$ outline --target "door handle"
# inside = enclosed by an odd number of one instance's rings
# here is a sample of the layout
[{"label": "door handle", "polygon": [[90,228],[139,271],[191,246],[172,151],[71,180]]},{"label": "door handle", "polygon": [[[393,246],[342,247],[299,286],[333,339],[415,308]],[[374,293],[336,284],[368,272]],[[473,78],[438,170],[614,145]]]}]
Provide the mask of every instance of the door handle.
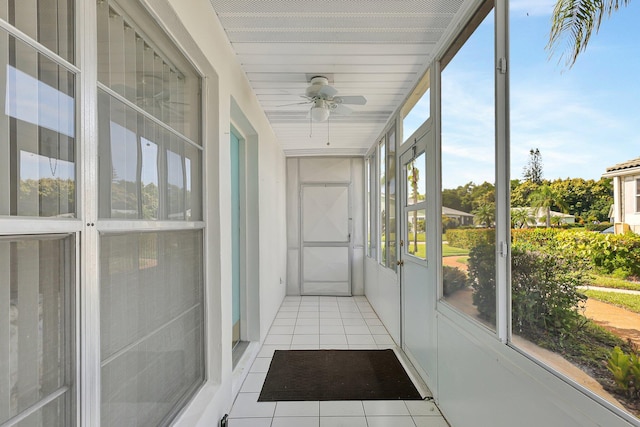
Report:
[{"label": "door handle", "polygon": [[396,263],[398,266],[402,266],[404,265],[404,261],[402,260],[397,260]]}]

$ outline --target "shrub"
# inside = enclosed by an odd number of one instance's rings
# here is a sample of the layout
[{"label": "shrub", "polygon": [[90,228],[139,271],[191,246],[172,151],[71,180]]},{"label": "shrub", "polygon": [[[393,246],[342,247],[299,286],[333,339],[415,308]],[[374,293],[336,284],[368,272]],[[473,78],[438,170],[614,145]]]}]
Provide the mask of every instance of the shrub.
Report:
[{"label": "shrub", "polygon": [[496,310],[495,277],[495,244],[481,244],[471,249],[468,261],[468,281],[473,289],[473,303],[478,309],[480,316],[492,323],[495,323]]},{"label": "shrub", "polygon": [[[579,287],[588,283],[587,269],[579,259],[560,256],[556,253],[531,250],[531,244],[515,245],[512,249],[512,322],[514,330],[524,336],[529,336],[541,331],[559,336],[565,335],[580,324],[582,317],[578,310],[587,298],[578,291]],[[480,245],[470,250],[469,265],[469,282],[474,289],[473,300],[481,316],[491,322],[495,321],[496,298],[495,293],[495,247],[491,245]]]},{"label": "shrub", "polygon": [[600,232],[605,230],[611,226],[612,224],[608,222],[602,222],[600,223],[589,223],[585,224],[585,228],[587,231],[591,231]]},{"label": "shrub", "polygon": [[640,359],[634,350],[629,353],[624,352],[618,345],[612,351],[607,361],[607,368],[612,374],[615,382],[618,388],[629,396],[640,394]]},{"label": "shrub", "polygon": [[450,246],[466,249],[470,249],[482,244],[493,244],[495,241],[495,229],[484,229],[474,228],[468,229],[458,228],[456,229],[450,229],[445,232],[445,236]]},{"label": "shrub", "polygon": [[445,297],[450,295],[459,290],[464,289],[467,285],[467,276],[463,271],[456,267],[447,266],[443,266],[443,294]]}]

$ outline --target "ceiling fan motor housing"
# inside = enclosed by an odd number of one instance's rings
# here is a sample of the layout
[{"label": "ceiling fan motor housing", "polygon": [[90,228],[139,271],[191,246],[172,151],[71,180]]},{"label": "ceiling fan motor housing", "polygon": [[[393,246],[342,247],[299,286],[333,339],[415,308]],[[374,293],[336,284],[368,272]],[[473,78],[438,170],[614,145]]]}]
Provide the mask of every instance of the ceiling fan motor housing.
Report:
[{"label": "ceiling fan motor housing", "polygon": [[329,81],[327,77],[321,76],[316,76],[310,79],[311,84],[306,90],[306,96],[310,98],[318,97],[320,89],[324,86],[329,86]]}]

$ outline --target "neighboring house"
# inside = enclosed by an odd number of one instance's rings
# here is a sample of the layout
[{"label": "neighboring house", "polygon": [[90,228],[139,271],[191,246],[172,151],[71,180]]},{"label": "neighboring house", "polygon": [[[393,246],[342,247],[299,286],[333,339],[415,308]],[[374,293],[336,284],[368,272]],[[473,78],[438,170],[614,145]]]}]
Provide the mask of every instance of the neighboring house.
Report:
[{"label": "neighboring house", "polygon": [[[546,212],[545,208],[523,207],[513,207],[512,210],[514,211],[519,210],[526,210],[528,215],[531,219],[528,223],[529,226],[537,226],[541,227],[546,226]],[[551,218],[560,217],[562,224],[571,224],[575,223],[575,216],[551,210]]]},{"label": "neighboring house", "polygon": [[612,210],[612,221],[614,224],[616,234],[622,233],[629,230],[640,234],[640,157],[639,157],[607,168],[603,177],[613,179],[614,204]]},{"label": "neighboring house", "polygon": [[472,225],[473,221],[474,215],[469,213],[457,210],[448,207],[442,206],[442,215],[456,220],[460,226]]}]

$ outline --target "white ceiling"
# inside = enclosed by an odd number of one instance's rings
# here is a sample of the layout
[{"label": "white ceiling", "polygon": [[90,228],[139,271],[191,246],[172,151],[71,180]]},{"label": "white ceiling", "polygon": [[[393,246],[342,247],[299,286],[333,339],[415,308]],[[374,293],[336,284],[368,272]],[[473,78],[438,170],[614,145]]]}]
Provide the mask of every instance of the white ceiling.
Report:
[{"label": "white ceiling", "polygon": [[[465,0],[210,0],[213,5],[254,91],[287,155],[336,154],[363,155],[375,141],[392,115],[416,84],[442,42],[443,36],[449,33]],[[339,95],[364,95],[368,102],[363,106],[351,106],[353,113],[347,116],[332,115],[328,123],[313,123],[311,129],[308,114],[310,105],[282,105],[300,102],[312,76],[326,75]]]}]

